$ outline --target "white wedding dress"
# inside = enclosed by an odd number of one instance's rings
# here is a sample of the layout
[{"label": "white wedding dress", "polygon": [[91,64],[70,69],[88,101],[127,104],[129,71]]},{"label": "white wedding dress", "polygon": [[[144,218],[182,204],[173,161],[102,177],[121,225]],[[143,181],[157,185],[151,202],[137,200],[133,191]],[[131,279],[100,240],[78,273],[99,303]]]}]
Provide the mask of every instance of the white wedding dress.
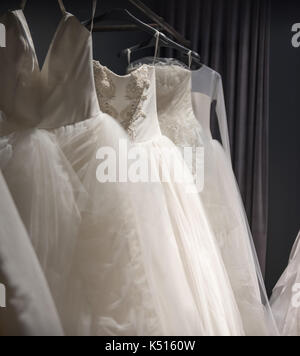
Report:
[{"label": "white wedding dress", "polygon": [[[127,135],[113,119],[100,111],[95,89],[92,56],[92,35],[75,17],[66,11],[61,0],[59,0],[63,15],[48,52],[44,66],[40,68],[26,19],[22,10],[8,12],[1,19],[7,30],[7,48],[0,53],[0,75],[2,82],[0,89],[0,110],[3,115],[0,128],[1,148],[5,154],[3,172],[34,249],[45,274],[66,335],[106,335],[110,336],[149,335],[199,335],[202,330],[193,296],[186,278],[179,251],[172,238],[173,231],[164,220],[168,213],[160,190],[126,183],[112,183],[102,184],[97,180],[96,175],[101,160],[98,156],[98,149],[108,148],[118,155],[120,140],[128,141]],[[31,306],[23,306],[29,312]]]},{"label": "white wedding dress", "polygon": [[[1,198],[0,209],[0,283],[5,286],[6,308],[0,308],[0,336],[62,336],[63,332],[49,289],[27,234],[8,191],[6,184],[0,170],[0,194]],[[0,155],[3,160],[3,152],[0,151]]]},{"label": "white wedding dress", "polygon": [[288,266],[275,287],[273,293],[271,300],[271,305],[275,319],[278,325],[281,336],[300,336],[300,259],[300,232],[292,249]]},{"label": "white wedding dress", "polygon": [[[207,215],[218,242],[242,318],[246,336],[278,334],[269,305],[255,250],[251,244],[252,238],[235,178],[229,159],[230,155],[230,149],[226,117],[219,112],[219,121],[223,140],[226,148],[226,153],[220,144],[212,138],[210,127],[210,117],[212,97],[200,94],[194,96],[194,109],[192,102],[192,72],[184,68],[175,60],[146,58],[135,62],[130,66],[129,70],[142,66],[144,62],[155,62],[157,90],[158,117],[162,133],[169,137],[183,152],[185,148],[191,147],[195,153],[197,148],[204,147],[204,187],[200,194]],[[204,72],[200,84],[207,89],[207,77]],[[191,167],[194,174],[202,175],[203,172],[197,172],[196,159]],[[221,111],[223,101],[219,98],[218,104]],[[202,71],[206,70],[205,65]]]},{"label": "white wedding dress", "polygon": [[[46,60],[42,68],[39,67],[30,31],[23,10],[8,11],[0,20],[6,26],[7,48],[1,49],[0,58],[0,110],[2,114],[0,125],[0,141],[4,150],[10,150],[11,154],[3,169],[3,174],[47,279],[58,310],[62,309],[65,284],[71,265],[73,252],[77,242],[78,231],[81,220],[80,208],[77,203],[76,194],[83,192],[83,186],[62,151],[56,138],[52,131],[57,128],[94,114],[93,112],[82,113],[79,107],[73,106],[70,85],[66,80],[70,75],[70,66],[61,65],[60,58],[63,58],[74,66],[81,60],[82,48],[86,43],[86,31],[74,17],[64,12],[61,20],[48,52]],[[84,81],[85,72],[77,77],[72,84],[80,86]],[[65,44],[70,42],[74,35],[78,38],[72,52]]]},{"label": "white wedding dress", "polygon": [[[211,210],[212,223],[215,227],[221,246],[223,258],[227,267],[243,318],[245,328],[248,335],[266,335],[279,336],[278,329],[269,302],[249,223],[236,178],[233,171],[231,160],[230,143],[223,87],[221,75],[203,64],[199,70],[191,72],[192,78],[192,104],[194,113],[203,130],[202,139],[205,149],[205,185],[202,194],[207,208]],[[211,110],[214,101],[222,144],[213,138],[211,130]]]},{"label": "white wedding dress", "polygon": [[[177,246],[185,270],[186,278],[192,291],[197,310],[196,316],[201,326],[198,335],[244,335],[242,324],[233,293],[214,236],[207,219],[192,178],[186,167],[180,154],[175,145],[166,137],[162,136],[157,118],[155,68],[145,65],[126,76],[118,76],[96,61],[94,65],[96,87],[101,109],[118,120],[127,131],[138,153],[145,159],[144,166],[150,166],[157,180],[157,185],[161,191],[169,217],[165,215],[165,224],[169,222],[174,239],[172,243]],[[186,174],[186,180],[179,182],[175,180],[172,172],[178,173],[184,170]],[[151,196],[149,196],[149,215],[162,208],[151,204]],[[156,249],[156,256],[157,261],[166,259],[158,245]],[[166,151],[174,153],[171,161],[167,155]],[[161,243],[163,243],[165,236],[160,236]],[[170,294],[170,304],[173,298]],[[169,276],[173,275],[172,269]],[[137,178],[143,179],[141,175]],[[168,179],[164,181],[166,175]],[[149,184],[145,182],[145,187]]]}]

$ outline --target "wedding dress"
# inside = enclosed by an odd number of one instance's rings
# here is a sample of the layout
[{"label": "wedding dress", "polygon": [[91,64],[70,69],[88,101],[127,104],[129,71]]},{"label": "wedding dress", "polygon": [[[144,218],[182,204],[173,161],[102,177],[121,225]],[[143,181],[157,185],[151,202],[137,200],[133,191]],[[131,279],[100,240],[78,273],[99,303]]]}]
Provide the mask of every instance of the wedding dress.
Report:
[{"label": "wedding dress", "polygon": [[[192,104],[194,113],[202,127],[203,131],[202,138],[205,144],[205,166],[206,174],[203,196],[208,207],[212,212],[211,216],[216,218],[213,223],[219,233],[225,263],[228,267],[229,275],[233,276],[232,281],[234,288],[237,292],[237,297],[244,322],[245,327],[250,335],[262,335],[265,331],[269,335],[279,336],[277,325],[270,306],[253,239],[247,216],[236,179],[232,167],[229,135],[222,80],[220,74],[204,65],[198,71],[192,71]],[[222,144],[213,139],[211,131],[211,110],[213,102],[217,104],[215,108],[218,121]],[[213,214],[215,201],[220,207],[220,215]],[[222,225],[219,221],[226,221],[227,231],[222,234]],[[219,193],[213,188],[219,185]],[[233,255],[232,251],[236,251]]]},{"label": "wedding dress", "polygon": [[[205,95],[199,97],[195,95],[195,112],[198,118],[196,119],[192,103],[192,73],[174,60],[146,58],[135,62],[130,66],[129,71],[142,66],[144,62],[155,62],[157,88],[158,116],[162,133],[169,137],[183,152],[188,147],[192,147],[194,153],[199,147],[204,147],[204,185],[200,194],[206,212],[218,242],[242,318],[245,331],[247,335],[261,335],[278,334],[269,306],[264,285],[256,255],[255,249],[251,245],[252,238],[248,225],[232,168],[229,160],[230,154],[229,136],[226,127],[225,105],[220,91],[218,97],[218,113],[222,136],[227,150],[227,154],[218,142],[212,139],[210,128],[210,114],[212,97]],[[201,181],[203,172],[199,171],[194,158],[191,168],[196,180]],[[208,74],[197,81],[207,90]],[[203,71],[210,70],[203,67]]]},{"label": "wedding dress", "polygon": [[[4,287],[5,307],[0,309],[0,336],[62,336],[63,334],[58,316],[44,276],[31,245],[29,238],[21,221],[0,170],[0,194],[1,198],[0,211],[0,282]],[[4,153],[0,151],[0,155],[3,160]]]},{"label": "wedding dress", "polygon": [[[128,137],[122,128],[109,116],[100,112],[94,81],[91,32],[87,31],[72,14],[67,13],[60,0],[63,17],[51,45],[43,68],[39,70],[31,37],[23,11],[9,12],[6,19],[10,42],[15,44],[17,36],[21,59],[17,71],[15,99],[11,102],[11,91],[1,93],[0,103],[5,115],[2,132],[9,132],[5,137],[14,154],[4,170],[34,245],[46,273],[65,332],[69,335],[107,335],[111,336],[148,335],[198,335],[215,332],[233,334],[241,334],[225,279],[217,293],[222,293],[225,284],[225,300],[222,304],[219,326],[204,330],[198,311],[175,238],[161,185],[146,185],[112,180],[103,183],[98,174],[107,152],[113,153],[115,159],[123,164],[128,160],[120,151],[120,143],[129,145]],[[6,83],[10,83],[9,78],[15,78],[15,69],[9,67],[4,77]],[[8,59],[16,49],[12,46],[6,55]],[[228,308],[228,320],[223,322],[223,314]],[[215,312],[208,310],[207,314]]]},{"label": "wedding dress", "polygon": [[[190,290],[185,278],[176,247],[167,241],[160,246],[174,274],[167,276],[167,261],[157,262],[157,256],[146,250],[143,243],[146,239],[157,248],[159,233],[168,236],[168,228],[160,225],[161,219],[157,215],[157,227],[150,217],[145,223],[144,204],[139,207],[142,197],[150,197],[150,190],[133,194],[128,184],[101,184],[96,177],[99,160],[96,152],[102,147],[118,152],[120,139],[127,140],[127,136],[112,118],[100,112],[94,83],[91,32],[81,25],[77,18],[65,10],[63,3],[59,0],[63,15],[51,44],[43,68],[39,67],[33,42],[23,10],[9,11],[0,20],[6,25],[8,46],[0,52],[0,109],[2,113],[0,132],[2,149],[5,153],[3,173],[46,277],[65,332],[69,335],[181,335],[198,334],[199,328]],[[154,294],[152,284],[159,285],[153,277],[154,271],[161,277],[161,294]],[[153,225],[152,231],[156,234],[151,241],[147,228],[148,223]],[[144,255],[154,264],[152,269],[144,262]],[[94,0],[93,14],[95,14],[96,4]]]},{"label": "wedding dress", "polygon": [[[63,308],[63,298],[66,279],[70,269],[81,217],[76,195],[84,190],[82,185],[62,151],[56,138],[52,131],[57,128],[84,118],[86,114],[91,117],[95,112],[82,112],[79,106],[73,104],[70,84],[67,79],[75,65],[80,64],[81,55],[86,42],[87,32],[76,19],[62,9],[63,15],[51,44],[43,68],[39,67],[33,42],[23,10],[9,11],[0,20],[6,26],[7,47],[0,50],[0,75],[1,79],[0,96],[0,108],[2,115],[0,126],[1,141],[6,143],[6,149],[11,149],[11,157],[6,164],[3,171],[7,184],[43,269],[58,309]],[[85,71],[77,75],[72,84],[79,86],[85,82]],[[60,61],[61,57],[70,62],[68,66],[62,66]],[[73,44],[76,37],[76,45]]]},{"label": "wedding dress", "polygon": [[273,293],[271,300],[271,305],[281,336],[300,336],[300,315],[299,311],[300,303],[300,232],[293,247],[288,266],[275,287]]},{"label": "wedding dress", "polygon": [[[155,68],[145,65],[126,76],[118,76],[96,61],[94,65],[96,87],[101,110],[118,120],[126,130],[133,144],[135,151],[133,157],[142,157],[136,177],[136,181],[142,181],[147,187],[150,175],[154,177],[164,199],[169,217],[165,216],[165,224],[169,220],[175,238],[173,243],[177,246],[184,267],[186,278],[192,291],[197,310],[196,316],[201,324],[201,329],[198,335],[244,335],[241,320],[228,278],[213,234],[211,230],[191,176],[185,165],[180,153],[172,142],[161,134],[157,117]],[[158,247],[156,257],[157,261],[166,259]],[[148,215],[162,208],[150,205]],[[176,175],[180,176],[183,171],[185,179],[179,180],[175,179]],[[146,180],[141,171],[147,171]],[[165,236],[160,236],[161,243],[163,243]],[[172,152],[172,159],[167,155]],[[170,278],[173,273],[170,269]]]}]

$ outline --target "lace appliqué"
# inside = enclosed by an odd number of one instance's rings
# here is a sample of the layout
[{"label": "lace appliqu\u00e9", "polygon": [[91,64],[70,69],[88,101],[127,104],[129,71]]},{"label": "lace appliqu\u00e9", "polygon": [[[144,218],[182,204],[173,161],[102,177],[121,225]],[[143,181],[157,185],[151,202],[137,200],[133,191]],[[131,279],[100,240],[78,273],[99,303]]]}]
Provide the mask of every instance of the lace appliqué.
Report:
[{"label": "lace appliqu\u00e9", "polygon": [[145,119],[146,115],[143,110],[144,102],[148,99],[148,95],[146,93],[150,87],[150,83],[148,70],[146,67],[142,67],[139,69],[132,73],[130,79],[129,83],[126,89],[126,98],[131,102],[121,113],[122,124],[125,128],[132,139],[134,140],[137,136],[136,131],[136,124],[139,119]]},{"label": "lace appliqu\u00e9", "polygon": [[103,67],[96,63],[95,63],[94,67],[95,71],[95,79],[96,89],[97,95],[99,99],[99,103],[102,111],[107,114],[116,119],[119,115],[118,111],[114,108],[111,102],[116,96],[116,87],[112,78],[107,71],[105,71]]},{"label": "lace appliqu\u00e9", "polygon": [[[130,75],[128,84],[126,88],[126,94],[125,99],[129,101],[129,104],[120,112],[118,111],[113,102],[117,97],[117,86],[115,82],[119,77],[112,72],[108,69],[95,62],[95,78],[97,94],[99,99],[100,108],[104,113],[108,114],[119,121],[132,140],[135,140],[137,136],[136,124],[139,119],[145,119],[146,115],[143,109],[145,101],[148,99],[147,91],[149,90],[151,83],[149,77],[149,72],[147,67],[143,66],[139,68]],[[127,77],[120,77],[124,81]]]}]

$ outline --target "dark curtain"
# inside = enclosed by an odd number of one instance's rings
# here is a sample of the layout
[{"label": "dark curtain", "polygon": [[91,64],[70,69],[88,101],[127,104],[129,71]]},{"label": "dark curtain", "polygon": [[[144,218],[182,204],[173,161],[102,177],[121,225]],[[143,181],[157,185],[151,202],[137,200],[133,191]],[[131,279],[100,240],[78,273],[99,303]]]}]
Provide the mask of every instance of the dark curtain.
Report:
[{"label": "dark curtain", "polygon": [[203,63],[218,71],[223,78],[227,109],[233,161],[234,168],[246,208],[263,273],[265,273],[267,242],[268,210],[268,147],[269,93],[269,62],[270,40],[270,0],[162,0],[160,4],[160,13],[165,19],[188,39],[192,41],[193,49],[200,53]]}]

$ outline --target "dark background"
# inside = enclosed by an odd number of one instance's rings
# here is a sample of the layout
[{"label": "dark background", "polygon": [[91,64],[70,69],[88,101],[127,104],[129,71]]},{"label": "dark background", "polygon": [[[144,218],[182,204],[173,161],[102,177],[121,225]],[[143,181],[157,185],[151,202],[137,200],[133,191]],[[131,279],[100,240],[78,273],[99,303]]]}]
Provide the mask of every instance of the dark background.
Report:
[{"label": "dark background", "polygon": [[292,35],[291,29],[293,24],[300,23],[300,0],[288,0],[282,1],[272,0],[271,30],[270,95],[270,194],[268,260],[267,267],[267,286],[269,290],[273,288],[283,270],[287,264],[290,251],[300,228],[300,216],[299,212],[300,204],[300,141],[299,137],[300,131],[300,49],[293,48],[291,43]]},{"label": "dark background", "polygon": [[[270,95],[270,204],[268,250],[267,271],[266,279],[267,287],[270,292],[286,266],[291,248],[300,227],[299,211],[300,199],[300,142],[299,138],[300,126],[300,49],[293,48],[291,44],[292,33],[291,28],[294,23],[300,23],[300,0],[272,0],[271,28]],[[59,8],[56,0],[28,0],[26,14],[33,36],[38,56],[41,63],[43,62],[50,43],[60,18]],[[121,75],[125,71],[127,59],[117,57],[120,50],[135,44],[148,36],[140,32],[125,32],[121,33],[94,33],[94,57]],[[91,16],[92,0],[64,0],[67,10],[75,15],[81,20],[85,20]],[[130,5],[127,0],[101,0],[98,9],[98,13],[113,7],[126,7],[140,18],[144,17]],[[8,9],[17,8],[20,2],[12,0],[0,0],[0,14]],[[168,0],[143,0],[152,10],[159,11],[161,1],[167,2]]]}]

